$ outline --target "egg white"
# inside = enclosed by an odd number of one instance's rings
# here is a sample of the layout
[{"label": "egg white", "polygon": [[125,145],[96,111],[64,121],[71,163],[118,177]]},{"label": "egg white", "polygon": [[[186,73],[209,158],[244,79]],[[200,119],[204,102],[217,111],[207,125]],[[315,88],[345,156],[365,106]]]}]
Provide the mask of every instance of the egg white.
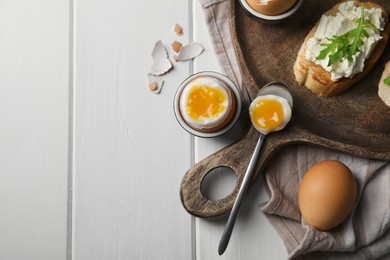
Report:
[{"label": "egg white", "polygon": [[[223,122],[228,115],[229,111],[232,101],[232,97],[225,84],[218,80],[214,78],[210,77],[200,77],[195,79],[188,83],[183,90],[180,99],[180,109],[183,119],[190,125],[196,128],[212,128],[217,126]],[[211,88],[221,90],[225,94],[227,98],[222,105],[226,108],[219,113],[217,117],[213,118],[200,116],[197,120],[190,117],[186,111],[187,109],[188,98],[190,93],[193,88],[200,86],[207,86]]]},{"label": "egg white", "polygon": [[[278,131],[283,129],[287,124],[290,121],[292,113],[291,112],[291,108],[286,99],[276,95],[262,95],[253,100],[249,108],[249,110],[251,121],[253,125],[257,130],[263,134],[267,134],[274,131]],[[263,128],[254,123],[254,118],[252,117],[253,111],[253,110],[256,106],[257,103],[261,100],[271,100],[269,99],[278,101],[282,106],[283,112],[283,118],[281,124],[273,128],[267,129],[268,128]]]}]

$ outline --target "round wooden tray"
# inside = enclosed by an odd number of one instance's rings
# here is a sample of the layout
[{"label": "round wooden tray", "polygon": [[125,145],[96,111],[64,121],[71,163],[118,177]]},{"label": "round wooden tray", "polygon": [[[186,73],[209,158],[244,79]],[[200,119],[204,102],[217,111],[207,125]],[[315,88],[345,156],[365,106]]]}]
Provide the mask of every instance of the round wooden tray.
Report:
[{"label": "round wooden tray", "polygon": [[[289,125],[285,130],[268,135],[264,144],[258,164],[252,182],[259,174],[272,155],[283,146],[294,143],[306,143],[349,153],[358,156],[369,158],[390,160],[390,108],[383,103],[378,96],[378,83],[386,62],[390,60],[390,53],[388,45],[382,56],[367,77],[350,89],[336,97],[326,98],[319,97],[306,88],[297,84],[293,72],[293,65],[300,47],[308,33],[321,16],[325,12],[338,2],[333,0],[311,1],[305,1],[295,15],[285,20],[275,23],[260,20],[247,14],[240,5],[238,1],[231,0],[230,20],[233,41],[243,78],[250,95],[253,99],[261,87],[272,81],[281,81],[288,85],[292,93],[294,100],[293,117]],[[187,172],[183,179],[180,192],[183,205],[188,212],[199,217],[217,217],[229,211],[233,204],[255,145],[258,134],[252,127],[247,135],[240,141],[221,150],[200,162]],[[201,183],[205,175],[210,171],[219,166],[231,167],[237,176],[237,183],[233,192],[226,198],[216,201],[211,201],[205,198],[200,190]],[[385,0],[371,1],[380,4],[389,12],[390,8],[390,1]]]}]

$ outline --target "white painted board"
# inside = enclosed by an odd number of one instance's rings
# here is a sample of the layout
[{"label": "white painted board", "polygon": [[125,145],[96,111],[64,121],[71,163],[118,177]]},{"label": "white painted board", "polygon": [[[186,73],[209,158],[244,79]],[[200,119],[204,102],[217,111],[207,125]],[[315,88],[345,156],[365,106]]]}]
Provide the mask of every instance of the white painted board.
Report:
[{"label": "white painted board", "polygon": [[0,2],[0,205],[0,259],[12,260],[25,259],[38,260],[67,259],[68,172],[69,108],[70,75],[69,71],[70,43],[70,3],[66,0],[37,0],[33,1],[17,0],[5,0]]},{"label": "white painted board", "polygon": [[[190,62],[174,63],[174,69],[164,77],[164,87],[159,95],[149,93],[146,75],[152,63],[151,54],[155,42],[161,39],[167,49],[174,40],[179,40],[186,44],[190,38],[189,1],[173,0],[169,1],[85,0],[75,2],[75,112],[73,220],[73,251],[72,255],[74,260],[105,259],[191,259],[193,254],[192,245],[192,217],[188,215],[181,205],[179,194],[180,182],[186,170],[192,165],[192,137],[181,129],[173,114],[173,100],[174,94],[181,81],[190,74]],[[183,26],[184,35],[179,37],[174,34],[173,27],[176,22]]]}]

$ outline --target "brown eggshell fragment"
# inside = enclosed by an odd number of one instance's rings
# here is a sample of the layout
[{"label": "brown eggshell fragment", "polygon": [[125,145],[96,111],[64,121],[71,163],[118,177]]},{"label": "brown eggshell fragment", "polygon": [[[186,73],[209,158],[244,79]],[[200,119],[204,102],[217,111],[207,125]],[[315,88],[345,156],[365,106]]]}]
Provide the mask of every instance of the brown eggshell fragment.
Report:
[{"label": "brown eggshell fragment", "polygon": [[178,42],[179,41],[174,41],[171,46],[172,46],[172,49],[177,53],[179,53],[182,47],[182,43]]},{"label": "brown eggshell fragment", "polygon": [[149,82],[149,87],[150,91],[155,91],[157,88],[157,83],[153,82],[151,82],[150,84]]},{"label": "brown eggshell fragment", "polygon": [[180,25],[176,23],[174,27],[174,31],[178,36],[182,36],[183,34],[183,29]]},{"label": "brown eggshell fragment", "polygon": [[313,165],[304,175],[299,188],[298,197],[299,208],[303,218],[307,224],[323,231],[329,230],[337,226],[347,218],[354,206],[357,196],[357,186],[355,178],[348,167],[339,161],[335,160],[324,160]]},{"label": "brown eggshell fragment", "polygon": [[160,77],[156,77],[152,75],[149,75],[149,84],[148,86],[150,91],[155,94],[159,94],[160,93],[164,82]]}]

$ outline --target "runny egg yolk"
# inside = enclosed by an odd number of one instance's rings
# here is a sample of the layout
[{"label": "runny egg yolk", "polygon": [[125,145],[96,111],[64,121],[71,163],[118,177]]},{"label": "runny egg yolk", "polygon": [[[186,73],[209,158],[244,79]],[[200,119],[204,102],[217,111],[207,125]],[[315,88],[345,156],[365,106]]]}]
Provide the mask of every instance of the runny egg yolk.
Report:
[{"label": "runny egg yolk", "polygon": [[220,89],[211,87],[206,85],[200,86],[193,86],[188,96],[188,101],[186,107],[186,111],[189,117],[194,120],[198,120],[202,118],[217,118],[226,108],[225,104],[228,97],[224,91]]},{"label": "runny egg yolk", "polygon": [[252,109],[251,114],[252,112],[251,118],[252,116],[252,123],[258,127],[263,129],[270,130],[277,127],[282,123],[284,116],[283,108],[282,104],[278,101],[274,99],[260,99],[255,105]]}]

